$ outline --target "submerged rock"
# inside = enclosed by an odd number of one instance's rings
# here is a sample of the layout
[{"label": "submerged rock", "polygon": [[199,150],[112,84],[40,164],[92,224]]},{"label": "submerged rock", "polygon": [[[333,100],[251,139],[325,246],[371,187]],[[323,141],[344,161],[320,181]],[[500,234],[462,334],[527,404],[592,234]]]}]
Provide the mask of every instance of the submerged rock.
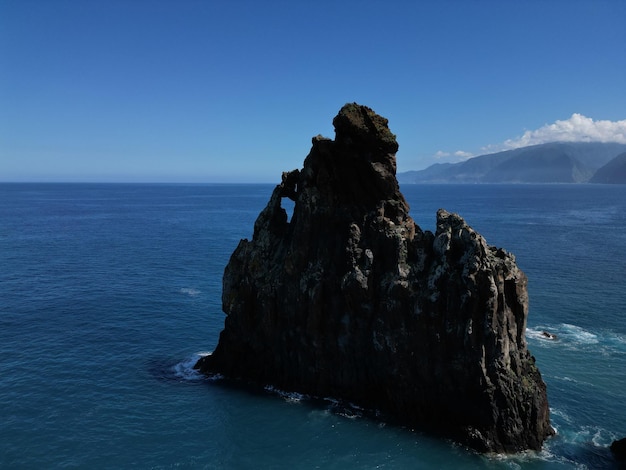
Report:
[{"label": "submerged rock", "polygon": [[[317,135],[302,168],[285,174],[256,221],[252,240],[241,240],[226,267],[223,280],[223,309],[227,316],[216,350],[196,364],[200,371],[317,396],[340,398],[370,409],[374,409],[404,424],[443,433],[482,451],[509,452],[540,448],[545,438],[552,434],[545,384],[527,347],[525,333],[528,307],[527,280],[510,253],[491,246],[458,215],[438,210],[436,232],[422,231],[412,218],[395,176],[398,145],[385,120],[365,106],[346,104],[334,119],[335,141]],[[280,203],[285,197],[295,200],[291,221]]]},{"label": "submerged rock", "polygon": [[547,331],[542,331],[541,336],[546,339],[552,340],[556,340],[558,338],[556,334],[551,333]]}]

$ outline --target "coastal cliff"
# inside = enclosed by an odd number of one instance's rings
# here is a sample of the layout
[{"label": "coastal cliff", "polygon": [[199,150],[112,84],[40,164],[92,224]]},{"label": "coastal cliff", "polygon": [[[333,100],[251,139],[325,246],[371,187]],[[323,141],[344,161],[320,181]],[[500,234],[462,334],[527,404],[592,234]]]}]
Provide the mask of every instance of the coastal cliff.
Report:
[{"label": "coastal cliff", "polygon": [[[322,397],[332,397],[378,411],[400,423],[440,432],[480,451],[511,452],[539,448],[552,431],[545,385],[527,346],[525,334],[528,309],[527,280],[512,254],[490,245],[458,215],[438,210],[436,233],[421,230],[409,215],[409,208],[396,182],[396,139],[389,129],[387,120],[366,107],[354,103],[345,105],[334,119],[335,140],[316,136],[302,169],[285,173],[255,223],[252,240],[241,240],[224,271],[222,301],[227,320],[214,353],[200,360],[195,367],[203,372]],[[281,203],[286,197],[296,202],[290,218]]]}]

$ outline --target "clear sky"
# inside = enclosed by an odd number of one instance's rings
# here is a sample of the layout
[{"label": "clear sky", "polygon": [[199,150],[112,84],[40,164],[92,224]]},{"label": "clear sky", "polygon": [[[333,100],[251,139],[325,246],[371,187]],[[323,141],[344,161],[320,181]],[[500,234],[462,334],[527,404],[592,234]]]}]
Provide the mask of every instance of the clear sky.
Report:
[{"label": "clear sky", "polygon": [[579,132],[578,125],[590,129],[590,135],[614,134],[626,139],[626,1],[620,0],[349,1],[35,0],[0,0],[0,181],[279,182],[281,172],[301,167],[314,135],[333,137],[332,119],[343,104],[356,101],[387,117],[400,145],[397,171],[420,169],[438,161],[451,161],[530,142],[539,135],[548,140],[553,130]]}]

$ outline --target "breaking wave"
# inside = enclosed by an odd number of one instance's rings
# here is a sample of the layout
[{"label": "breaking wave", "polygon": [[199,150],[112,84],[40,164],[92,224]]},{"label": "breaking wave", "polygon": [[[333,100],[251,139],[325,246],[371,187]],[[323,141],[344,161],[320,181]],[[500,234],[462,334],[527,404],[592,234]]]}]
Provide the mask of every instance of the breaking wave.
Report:
[{"label": "breaking wave", "polygon": [[211,354],[211,352],[199,352],[191,355],[178,362],[165,362],[161,360],[154,360],[149,362],[149,370],[151,374],[159,380],[165,381],[182,382],[202,382],[208,380],[206,376],[193,368],[200,358]]},{"label": "breaking wave", "polygon": [[594,331],[588,330],[576,325],[565,323],[551,325],[549,324],[526,328],[526,337],[533,342],[533,345],[537,345],[543,347],[559,347],[578,350],[591,350],[605,354],[626,354],[626,336],[611,330],[600,330]]},{"label": "breaking wave", "polygon": [[194,367],[200,358],[212,354],[209,352],[198,352],[171,367],[174,375],[174,376],[182,380],[189,381],[201,381],[206,379],[206,376],[197,371]]}]

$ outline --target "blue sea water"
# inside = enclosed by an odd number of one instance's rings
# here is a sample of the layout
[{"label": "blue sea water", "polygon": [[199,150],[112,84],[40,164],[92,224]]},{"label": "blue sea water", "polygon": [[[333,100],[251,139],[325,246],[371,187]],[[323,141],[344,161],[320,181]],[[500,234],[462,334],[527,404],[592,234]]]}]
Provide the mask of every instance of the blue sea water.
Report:
[{"label": "blue sea water", "polygon": [[[191,368],[197,357],[214,349],[225,317],[221,311],[221,280],[223,269],[240,238],[251,237],[254,220],[269,198],[272,185],[0,184],[0,468],[205,468],[330,468],[513,469],[616,468],[607,445],[626,434],[626,186],[582,185],[410,185],[402,188],[417,223],[424,229],[434,230],[436,209],[442,207],[459,213],[491,243],[513,252],[529,279],[530,311],[526,336],[547,384],[553,422],[558,434],[547,442],[542,452],[508,456],[482,456],[448,441],[360,416],[357,411],[344,409],[330,399],[321,401],[273,390],[244,390],[199,377]],[[559,336],[555,342],[541,338],[544,329]]]}]

